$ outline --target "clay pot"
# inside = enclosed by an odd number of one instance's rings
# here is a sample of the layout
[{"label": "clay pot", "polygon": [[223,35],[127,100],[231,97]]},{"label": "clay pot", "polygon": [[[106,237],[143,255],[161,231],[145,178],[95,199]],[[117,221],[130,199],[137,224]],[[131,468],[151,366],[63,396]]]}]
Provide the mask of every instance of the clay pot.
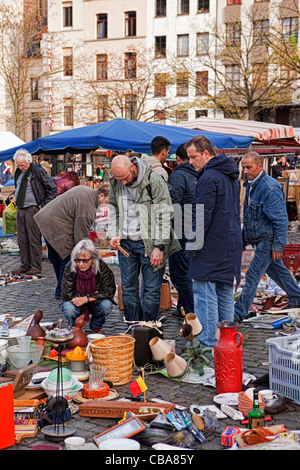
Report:
[{"label": "clay pot", "polygon": [[74,335],[74,339],[67,343],[67,347],[71,349],[78,347],[76,346],[82,347],[86,347],[88,343],[88,339],[86,334],[81,330],[84,327],[85,323],[85,315],[80,315],[75,321],[75,326],[72,332]]},{"label": "clay pot", "polygon": [[43,311],[39,308],[34,314],[33,319],[26,333],[26,335],[31,336],[32,340],[37,341],[39,337],[45,337],[46,333],[44,329],[40,326],[40,322],[43,316]]}]

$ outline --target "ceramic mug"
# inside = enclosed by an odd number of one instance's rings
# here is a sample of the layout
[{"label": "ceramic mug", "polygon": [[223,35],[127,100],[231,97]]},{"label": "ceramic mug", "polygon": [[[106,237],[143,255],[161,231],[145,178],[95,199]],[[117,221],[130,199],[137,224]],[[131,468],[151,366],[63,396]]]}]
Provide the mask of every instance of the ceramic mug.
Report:
[{"label": "ceramic mug", "polygon": [[275,400],[278,398],[276,394],[274,394],[272,390],[268,389],[264,390],[262,390],[259,392],[262,398],[264,399],[265,405],[266,406],[270,405]]},{"label": "ceramic mug", "polygon": [[81,450],[82,447],[85,443],[85,439],[81,437],[77,436],[71,436],[73,437],[69,437],[64,440],[66,450]]}]

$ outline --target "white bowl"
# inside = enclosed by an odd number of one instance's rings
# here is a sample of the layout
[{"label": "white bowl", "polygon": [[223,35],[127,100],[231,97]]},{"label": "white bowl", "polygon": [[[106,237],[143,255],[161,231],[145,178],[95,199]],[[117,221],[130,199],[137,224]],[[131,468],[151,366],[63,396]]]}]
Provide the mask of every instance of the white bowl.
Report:
[{"label": "white bowl", "polygon": [[112,438],[104,441],[99,444],[99,450],[139,450],[140,448],[140,443],[137,441],[133,439],[125,438]]},{"label": "white bowl", "polygon": [[[81,389],[83,386],[83,384],[79,382],[77,378],[73,376],[70,387],[65,387],[65,384],[63,384],[63,394],[64,396],[68,396],[70,398],[74,397]],[[44,379],[40,385],[44,390],[47,396],[55,396],[56,394],[56,385],[55,388],[49,387],[49,383],[48,378]]]}]

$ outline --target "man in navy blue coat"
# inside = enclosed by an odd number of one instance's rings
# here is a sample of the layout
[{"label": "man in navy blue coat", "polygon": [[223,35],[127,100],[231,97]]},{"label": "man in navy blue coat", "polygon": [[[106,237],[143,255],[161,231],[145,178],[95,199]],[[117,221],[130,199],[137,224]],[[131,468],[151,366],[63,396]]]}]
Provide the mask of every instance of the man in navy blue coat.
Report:
[{"label": "man in navy blue coat", "polygon": [[190,228],[192,223],[193,211],[195,204],[197,177],[197,171],[190,165],[184,143],[176,149],[176,158],[177,166],[169,177],[168,185],[174,211],[174,219],[179,221],[173,225],[175,232],[181,245],[181,250],[172,254],[169,259],[169,264],[170,278],[178,293],[177,311],[174,315],[182,318],[181,307],[183,307],[186,313],[194,312],[193,291],[192,281],[187,275],[189,264],[189,258],[185,251],[187,236],[190,232]]},{"label": "man in navy blue coat", "polygon": [[[202,244],[194,250],[189,247],[191,257],[188,275],[193,279],[194,310],[204,328],[199,336],[200,343],[213,348],[216,342],[215,336],[218,322],[225,320],[234,321],[234,299],[233,288],[235,280],[238,285],[240,281],[241,260],[243,247],[240,216],[239,179],[239,172],[234,159],[223,154],[216,155],[211,142],[206,137],[198,136],[189,141],[186,145],[190,163],[198,173],[198,181],[196,191],[196,218],[193,225],[193,231],[198,241],[202,238]],[[198,217],[201,206],[203,210],[202,217]]]}]

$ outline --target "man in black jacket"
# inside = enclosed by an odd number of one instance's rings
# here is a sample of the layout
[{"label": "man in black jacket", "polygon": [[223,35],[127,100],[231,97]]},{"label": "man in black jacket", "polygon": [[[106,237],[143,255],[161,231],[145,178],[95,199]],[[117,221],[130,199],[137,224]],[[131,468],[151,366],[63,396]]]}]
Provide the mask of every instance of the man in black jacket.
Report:
[{"label": "man in black jacket", "polygon": [[[190,233],[192,222],[192,216],[194,211],[195,203],[197,178],[197,171],[190,165],[184,143],[177,148],[176,155],[177,166],[169,178],[168,186],[174,210],[175,217],[178,221],[178,225],[175,223],[174,229],[181,245],[181,250],[172,254],[169,259],[169,268],[171,280],[175,287],[178,293],[177,312],[173,314],[182,318],[181,307],[183,307],[186,313],[194,312],[193,291],[192,281],[187,275],[189,264],[189,258],[185,252],[187,237]],[[180,219],[183,223],[179,224]]]},{"label": "man in black jacket", "polygon": [[40,165],[33,163],[31,154],[25,149],[18,149],[14,156],[17,168],[14,177],[16,190],[13,199],[15,200],[17,208],[17,235],[20,252],[21,262],[20,268],[13,273],[16,274],[26,273],[32,275],[40,273],[42,269],[42,245],[41,234],[37,225],[34,219],[34,215],[44,206],[56,197],[57,193],[57,188],[54,181],[50,178]]}]

